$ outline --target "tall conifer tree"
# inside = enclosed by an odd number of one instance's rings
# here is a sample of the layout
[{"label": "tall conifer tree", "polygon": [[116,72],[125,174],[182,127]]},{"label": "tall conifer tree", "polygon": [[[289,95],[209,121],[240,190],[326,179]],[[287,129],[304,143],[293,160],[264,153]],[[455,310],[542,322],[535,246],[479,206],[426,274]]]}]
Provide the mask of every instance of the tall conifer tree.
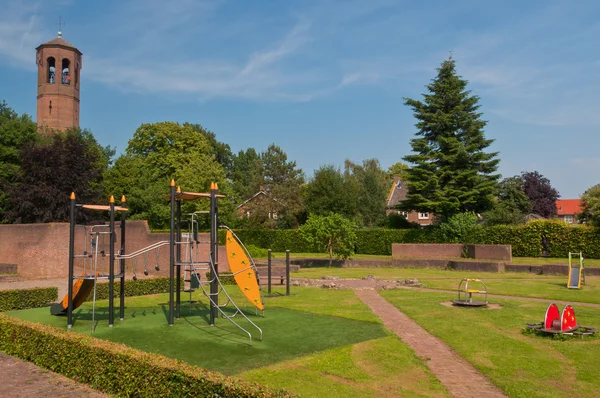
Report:
[{"label": "tall conifer tree", "polygon": [[455,61],[451,58],[442,63],[437,76],[427,87],[428,93],[423,94],[423,101],[405,99],[405,104],[411,107],[418,121],[415,125],[419,130],[411,141],[413,154],[406,156],[404,160],[413,164],[408,173],[408,198],[400,205],[402,209],[436,213],[444,219],[461,212],[475,212],[479,213],[492,208],[494,196],[497,192],[497,182],[499,175],[495,174],[498,166],[497,152],[484,152],[494,140],[485,138],[483,130],[487,122],[480,119],[479,106],[479,98],[466,89],[468,82],[456,74]]}]

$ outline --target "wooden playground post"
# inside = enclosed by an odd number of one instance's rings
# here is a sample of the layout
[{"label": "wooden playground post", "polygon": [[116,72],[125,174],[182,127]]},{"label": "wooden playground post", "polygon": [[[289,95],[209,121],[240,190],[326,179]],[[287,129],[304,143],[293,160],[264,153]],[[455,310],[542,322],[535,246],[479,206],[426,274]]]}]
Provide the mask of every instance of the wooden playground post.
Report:
[{"label": "wooden playground post", "polygon": [[[177,217],[176,235],[178,243],[176,247],[176,282],[175,286],[176,292],[176,318],[180,320],[180,300],[181,268],[181,228],[181,208],[182,200],[180,197],[176,199],[177,213],[176,217]],[[177,193],[181,193],[180,187],[177,188]],[[193,222],[191,227],[193,232]]]},{"label": "wooden playground post", "polygon": [[171,179],[170,188],[170,268],[169,304],[169,324],[171,327],[174,323],[174,279],[175,251],[175,208],[175,181]]},{"label": "wooden playground post", "polygon": [[286,295],[289,296],[290,294],[290,250],[286,250]]},{"label": "wooden playground post", "polygon": [[114,252],[115,248],[115,230],[114,226],[115,222],[115,209],[114,196],[111,195],[109,202],[110,204],[110,231],[109,235],[110,239],[109,260],[109,327],[112,327],[114,323],[114,276],[115,254]]},{"label": "wooden playground post", "polygon": [[75,220],[75,215],[76,199],[75,194],[76,193],[72,192],[70,198],[70,233],[69,249],[68,290],[68,307],[67,311],[68,325],[68,329],[71,329],[73,324],[72,314],[73,310],[73,296],[74,264],[74,250]]},{"label": "wooden playground post", "polygon": [[[120,266],[120,305],[120,315],[119,317],[122,322],[124,319],[124,308],[125,286],[125,259],[119,260]],[[121,211],[121,239],[120,256],[123,256],[125,253],[125,245],[126,223],[126,218],[125,211]],[[122,194],[120,206],[124,208],[126,205],[126,198]]]},{"label": "wooden playground post", "polygon": [[210,250],[213,263],[213,267],[215,275],[211,275],[212,279],[210,286],[210,293],[212,300],[210,300],[210,325],[214,325],[216,317],[218,319],[218,294],[219,290],[218,273],[218,208],[217,201],[218,185],[213,182],[210,187]]},{"label": "wooden playground post", "polygon": [[268,287],[268,293],[270,296],[271,292],[271,281],[272,271],[271,267],[272,251],[271,249],[268,249],[268,258],[267,267]]}]

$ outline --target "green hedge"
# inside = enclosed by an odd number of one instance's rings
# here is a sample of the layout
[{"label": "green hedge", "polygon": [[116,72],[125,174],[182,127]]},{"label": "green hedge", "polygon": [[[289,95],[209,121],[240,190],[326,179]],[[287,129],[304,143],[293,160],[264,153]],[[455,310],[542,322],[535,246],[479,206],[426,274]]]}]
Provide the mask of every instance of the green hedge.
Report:
[{"label": "green hedge", "polygon": [[[492,244],[511,244],[514,257],[536,257],[542,254],[542,236],[547,236],[549,253],[551,257],[567,257],[569,252],[583,252],[584,258],[600,258],[600,228],[582,225],[573,226],[559,221],[547,220],[540,220],[517,226],[495,226],[489,227],[479,226],[475,228],[463,243]],[[449,243],[444,240],[443,236],[436,227],[426,227],[421,229],[377,229],[357,230],[356,254],[391,255],[391,243]],[[270,248],[274,251],[281,252],[287,250],[298,253],[303,252],[318,252],[315,248],[310,246],[302,237],[298,230],[237,230],[236,233],[245,245],[253,245],[263,248]]]},{"label": "green hedge", "polygon": [[33,308],[44,307],[58,300],[58,289],[55,287],[48,287],[46,288],[16,289],[12,290],[4,290],[0,291],[0,312]]},{"label": "green hedge", "polygon": [[[126,297],[165,293],[169,293],[169,278],[163,277],[159,278],[155,278],[132,280],[125,280],[125,295]],[[96,300],[109,299],[108,290],[108,282],[97,283]],[[120,289],[120,281],[115,281],[114,286],[114,297],[118,297]],[[87,301],[93,301],[93,294],[90,294],[86,300]],[[183,280],[181,280],[181,286],[183,286]]]},{"label": "green hedge", "polygon": [[292,395],[282,390],[273,390],[258,384],[249,383],[196,367],[177,360],[133,349],[127,346],[56,328],[9,317],[0,313],[0,351],[4,352],[88,385],[97,390],[117,396],[126,397],[138,396],[171,397],[197,396],[208,397],[287,397]]}]

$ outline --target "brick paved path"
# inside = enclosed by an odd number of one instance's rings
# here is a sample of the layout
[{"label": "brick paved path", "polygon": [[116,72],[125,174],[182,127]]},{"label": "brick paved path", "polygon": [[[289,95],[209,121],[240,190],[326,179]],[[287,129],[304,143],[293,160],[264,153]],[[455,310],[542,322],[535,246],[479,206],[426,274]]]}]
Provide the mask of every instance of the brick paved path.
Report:
[{"label": "brick paved path", "polygon": [[384,325],[390,329],[402,339],[419,356],[426,359],[426,364],[453,396],[460,397],[507,397],[502,392],[468,362],[440,340],[433,336],[383,298],[374,290],[354,290],[355,294],[383,321]]},{"label": "brick paved path", "polygon": [[10,356],[0,352],[0,397],[7,398],[16,398],[41,397],[48,398],[71,397],[83,397],[98,398],[107,397],[107,395],[96,392],[88,387],[65,377],[49,371],[43,370],[32,364]]}]

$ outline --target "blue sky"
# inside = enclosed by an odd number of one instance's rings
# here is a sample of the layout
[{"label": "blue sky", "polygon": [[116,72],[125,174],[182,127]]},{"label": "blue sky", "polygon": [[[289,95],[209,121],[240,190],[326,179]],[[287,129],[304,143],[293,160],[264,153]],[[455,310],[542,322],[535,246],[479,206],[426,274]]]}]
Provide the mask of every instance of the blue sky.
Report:
[{"label": "blue sky", "polygon": [[122,152],[139,124],[169,120],[198,123],[212,131],[235,152],[250,147],[263,150],[274,141],[310,176],[322,164],[342,165],[346,157],[356,162],[375,157],[386,168],[410,152],[409,141],[416,131],[411,110],[403,105],[403,97],[418,98],[452,49],[458,73],[470,82],[469,88],[481,98],[483,118],[488,121],[486,136],[496,140],[490,149],[501,153],[500,171],[505,177],[536,169],[550,180],[564,198],[573,198],[600,181],[600,56],[597,43],[600,31],[600,3],[592,1],[447,1],[317,0],[207,1],[201,0],[59,1],[0,0],[0,97],[18,112],[35,116],[36,86],[35,46],[56,37],[58,16],[66,22],[62,36],[82,51],[81,126],[92,130],[101,144],[115,146]]}]

